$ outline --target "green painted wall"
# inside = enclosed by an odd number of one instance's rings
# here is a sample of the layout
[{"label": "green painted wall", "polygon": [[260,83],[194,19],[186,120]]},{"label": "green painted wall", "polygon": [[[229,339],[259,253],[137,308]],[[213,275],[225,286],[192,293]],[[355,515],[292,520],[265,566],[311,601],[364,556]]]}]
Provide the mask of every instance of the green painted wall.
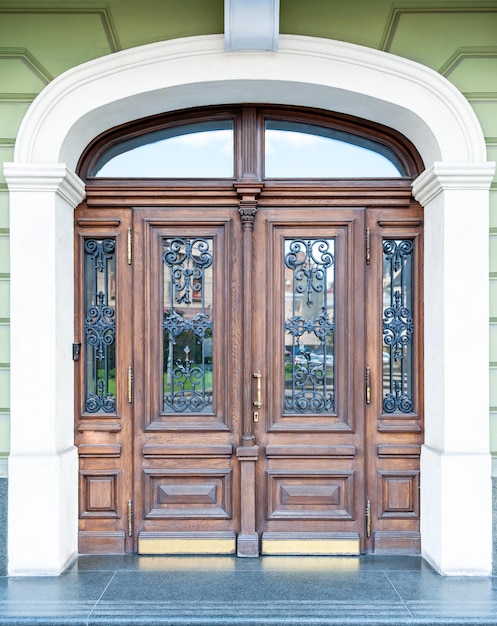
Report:
[{"label": "green painted wall", "polygon": [[[33,99],[52,79],[64,71],[85,61],[123,49],[171,38],[223,32],[223,0],[114,0],[101,1],[53,0],[0,0],[0,164],[12,159],[15,138],[22,118]],[[497,0],[281,0],[280,32],[309,35],[347,41],[391,52],[423,63],[444,75],[466,95],[481,123],[487,140],[489,160],[497,160]],[[9,220],[7,190],[4,178],[0,172],[0,477],[6,475],[9,446],[9,322]],[[497,454],[497,179],[491,190],[490,239],[491,270],[489,279],[491,303],[490,334],[490,425],[492,449]]]}]

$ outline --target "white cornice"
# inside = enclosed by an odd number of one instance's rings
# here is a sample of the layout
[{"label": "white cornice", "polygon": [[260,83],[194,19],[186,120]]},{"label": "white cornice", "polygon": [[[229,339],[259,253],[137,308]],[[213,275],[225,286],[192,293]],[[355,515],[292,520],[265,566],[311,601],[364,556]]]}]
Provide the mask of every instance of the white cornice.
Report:
[{"label": "white cornice", "polygon": [[493,180],[496,166],[494,162],[464,163],[436,162],[424,172],[414,181],[412,186],[414,198],[424,206],[432,200],[440,193],[445,190],[488,190]]},{"label": "white cornice", "polygon": [[57,194],[74,207],[78,205],[85,197],[85,185],[81,179],[63,164],[4,163],[4,174],[10,193],[21,192],[45,192]]}]

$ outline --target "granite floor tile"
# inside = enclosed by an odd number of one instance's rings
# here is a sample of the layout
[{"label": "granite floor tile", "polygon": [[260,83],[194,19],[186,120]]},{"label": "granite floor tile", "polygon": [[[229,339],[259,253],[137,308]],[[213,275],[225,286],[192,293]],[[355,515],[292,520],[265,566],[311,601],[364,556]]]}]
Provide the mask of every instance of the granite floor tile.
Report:
[{"label": "granite floor tile", "polygon": [[497,626],[497,587],[495,578],[442,577],[419,558],[399,557],[266,557],[258,559],[238,559],[234,557],[184,557],[84,556],[60,578],[0,578],[0,626],[223,626],[227,625],[260,626],[383,626]]},{"label": "granite floor tile", "polygon": [[34,602],[63,602],[67,601],[78,602],[96,602],[101,596],[115,575],[115,572],[100,572],[84,573],[67,573],[59,577],[12,577],[0,578],[0,602],[23,602],[27,600]]},{"label": "granite floor tile", "polygon": [[256,571],[218,572],[214,571],[194,572],[142,572],[138,578],[131,572],[117,572],[103,595],[101,600],[114,602],[122,600],[144,602],[164,601],[189,602],[193,594],[202,601],[213,602],[227,602],[236,597],[240,602],[271,602],[275,600],[312,601],[332,600],[347,601],[352,597],[359,601],[369,600],[399,603],[399,596],[389,582],[385,574],[380,572],[343,572],[339,574],[316,572],[274,572]]}]

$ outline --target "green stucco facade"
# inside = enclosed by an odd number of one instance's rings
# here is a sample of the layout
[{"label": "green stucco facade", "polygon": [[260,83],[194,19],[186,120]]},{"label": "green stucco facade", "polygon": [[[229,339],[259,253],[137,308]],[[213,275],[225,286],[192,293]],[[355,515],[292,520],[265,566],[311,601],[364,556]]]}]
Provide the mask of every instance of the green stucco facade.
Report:
[{"label": "green stucco facade", "polygon": [[[12,160],[16,136],[23,116],[38,93],[52,80],[66,70],[89,60],[121,50],[161,40],[204,34],[222,33],[224,29],[223,0],[109,0],[105,2],[25,0],[0,1],[0,162]],[[475,111],[485,134],[489,160],[497,160],[497,0],[280,0],[280,32],[342,40],[382,50],[417,61],[441,73],[463,93]],[[10,359],[9,336],[10,313],[9,300],[9,211],[7,186],[0,166],[0,477],[7,477],[7,460],[9,452],[9,369]],[[497,456],[497,182],[493,182],[491,194],[489,245],[490,249],[490,378],[489,423],[492,450]],[[471,252],[471,241],[461,251],[461,264]],[[26,380],[26,394],[31,381]]]}]

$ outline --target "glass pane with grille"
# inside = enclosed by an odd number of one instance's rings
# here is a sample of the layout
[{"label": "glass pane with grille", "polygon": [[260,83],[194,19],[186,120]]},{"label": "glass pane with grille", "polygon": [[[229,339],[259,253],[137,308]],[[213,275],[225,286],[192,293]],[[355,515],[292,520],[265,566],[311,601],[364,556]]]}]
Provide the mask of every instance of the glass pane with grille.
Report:
[{"label": "glass pane with grille", "polygon": [[85,411],[91,413],[105,412],[112,413],[116,410],[116,325],[115,316],[116,294],[115,253],[115,239],[84,239],[84,293],[85,320],[84,324],[85,342]]},{"label": "glass pane with grille", "polygon": [[335,243],[333,239],[299,239],[285,239],[284,261],[285,355],[285,378],[284,407],[285,413],[302,414],[330,413],[334,411],[335,397],[334,291],[335,273],[334,257]]},{"label": "glass pane with grille", "polygon": [[398,240],[383,239],[383,412],[388,413],[409,413],[414,410],[413,389],[414,385],[413,356],[414,322],[413,315],[414,296],[413,281],[414,246],[412,240]]},{"label": "glass pane with grille", "polygon": [[177,237],[163,240],[163,352],[164,412],[169,414],[176,413],[213,413],[213,265],[214,257],[213,240],[208,238],[186,238]]}]

